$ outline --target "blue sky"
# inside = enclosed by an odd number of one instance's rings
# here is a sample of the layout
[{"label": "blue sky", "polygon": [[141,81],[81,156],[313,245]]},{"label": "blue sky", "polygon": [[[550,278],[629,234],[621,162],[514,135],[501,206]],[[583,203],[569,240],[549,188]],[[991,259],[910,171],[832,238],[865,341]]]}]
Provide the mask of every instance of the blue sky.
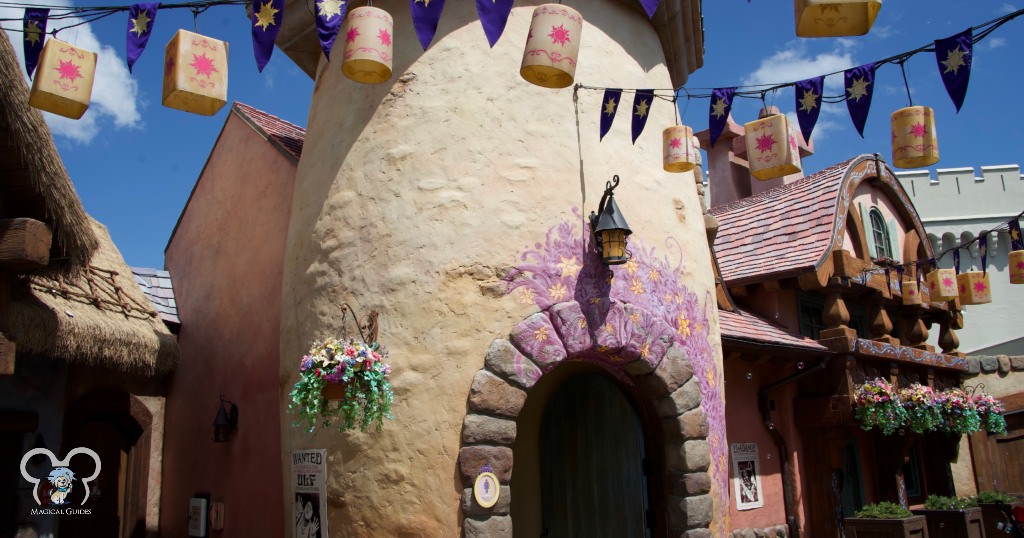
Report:
[{"label": "blue sky", "polygon": [[[79,122],[48,116],[61,155],[87,211],[107,226],[130,266],[162,267],[166,242],[227,116],[228,105],[212,118],[169,109],[160,104],[163,47],[179,27],[196,31],[190,11],[160,10],[148,48],[129,75],[124,63],[126,14],[118,14],[85,27],[60,33],[59,37],[100,53],[99,74],[89,111]],[[1024,3],[935,0],[892,0],[885,2],[874,28],[868,36],[836,39],[802,39],[795,37],[792,4],[786,0],[708,0],[704,2],[705,64],[686,84],[694,93],[709,93],[698,88],[790,82],[859,65],[921,46],[1023,7]],[[1009,22],[975,47],[974,69],[963,110],[957,114],[941,83],[933,53],[917,55],[906,64],[914,104],[931,106],[936,114],[942,168],[1020,163],[1024,107],[1014,101],[1023,81],[1020,67],[1022,18]],[[262,74],[257,71],[253,57],[249,23],[243,6],[214,7],[198,17],[198,32],[229,42],[229,101],[238,100],[305,127],[313,82],[278,49]],[[815,132],[816,155],[804,160],[805,172],[814,172],[858,153],[880,153],[889,160],[889,114],[908,103],[898,66],[887,65],[877,71],[875,93],[863,140],[853,128],[844,103],[825,104]],[[700,99],[679,106],[686,110],[682,121],[698,130],[707,128],[708,100]],[[755,119],[761,101],[740,98],[734,105],[732,118],[740,124]],[[787,113],[795,110],[792,88],[767,99]],[[840,75],[826,79],[826,96],[842,92]],[[21,11],[0,7],[0,18],[21,17]],[[397,41],[398,46],[416,46],[414,35]],[[20,33],[14,33],[15,48],[20,50]],[[580,61],[587,61],[585,36]],[[653,128],[642,136],[659,136]]]}]

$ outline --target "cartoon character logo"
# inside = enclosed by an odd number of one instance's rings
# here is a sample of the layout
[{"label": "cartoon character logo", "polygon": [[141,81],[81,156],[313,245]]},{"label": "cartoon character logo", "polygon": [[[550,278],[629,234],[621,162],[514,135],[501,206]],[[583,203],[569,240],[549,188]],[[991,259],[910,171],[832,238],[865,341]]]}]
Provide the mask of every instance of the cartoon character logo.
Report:
[{"label": "cartoon character logo", "polygon": [[73,471],[66,467],[56,467],[49,474],[48,479],[55,489],[50,497],[52,505],[61,505],[68,504],[67,497],[70,493],[75,479]]},{"label": "cartoon character logo", "polygon": [[96,452],[88,448],[79,447],[70,451],[63,460],[57,461],[56,456],[46,448],[35,448],[26,453],[21,460],[20,468],[22,475],[26,481],[32,484],[33,497],[37,504],[42,505],[39,496],[38,487],[41,480],[30,475],[27,469],[28,461],[35,455],[48,455],[53,469],[46,478],[56,490],[50,495],[50,500],[53,505],[61,506],[69,503],[68,497],[72,490],[73,481],[78,480],[69,466],[72,457],[78,454],[85,454],[91,457],[95,463],[95,471],[91,476],[81,479],[84,490],[84,497],[80,505],[85,504],[89,497],[91,488],[88,484],[99,476],[101,469],[101,460]]}]

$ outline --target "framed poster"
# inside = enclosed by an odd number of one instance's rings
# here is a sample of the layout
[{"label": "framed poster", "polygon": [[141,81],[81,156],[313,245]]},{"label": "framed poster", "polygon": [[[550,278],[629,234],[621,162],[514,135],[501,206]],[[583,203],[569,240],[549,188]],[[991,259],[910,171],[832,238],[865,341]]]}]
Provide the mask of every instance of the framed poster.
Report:
[{"label": "framed poster", "polygon": [[207,494],[197,494],[190,498],[188,516],[188,537],[195,537],[204,538],[208,536],[208,511],[210,496]]},{"label": "framed poster", "polygon": [[737,510],[748,510],[763,507],[764,503],[759,467],[757,443],[735,443],[730,446],[733,464],[733,474],[734,494]]},{"label": "framed poster", "polygon": [[294,538],[328,538],[327,521],[326,467],[326,449],[304,449],[292,451],[292,482],[294,490],[293,520],[294,526]]}]

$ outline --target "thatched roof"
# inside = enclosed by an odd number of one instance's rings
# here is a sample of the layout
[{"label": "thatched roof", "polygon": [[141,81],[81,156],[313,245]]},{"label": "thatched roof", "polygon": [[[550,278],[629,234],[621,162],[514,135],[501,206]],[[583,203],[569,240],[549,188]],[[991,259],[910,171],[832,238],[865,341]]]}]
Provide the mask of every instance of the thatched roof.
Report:
[{"label": "thatched roof", "polygon": [[5,32],[0,31],[0,179],[0,218],[28,217],[48,223],[53,233],[50,266],[43,270],[51,273],[57,270],[82,268],[87,265],[90,255],[97,247],[97,240],[90,226],[88,217],[65,169],[40,111],[28,105],[28,88],[11,43]]},{"label": "thatched roof", "polygon": [[12,291],[11,315],[8,334],[16,341],[18,355],[41,355],[73,362],[151,375],[165,373],[172,370],[178,359],[177,343],[137,284],[132,273],[114,244],[104,226],[90,218],[91,230],[100,243],[88,267],[75,276],[30,276],[22,278]]}]

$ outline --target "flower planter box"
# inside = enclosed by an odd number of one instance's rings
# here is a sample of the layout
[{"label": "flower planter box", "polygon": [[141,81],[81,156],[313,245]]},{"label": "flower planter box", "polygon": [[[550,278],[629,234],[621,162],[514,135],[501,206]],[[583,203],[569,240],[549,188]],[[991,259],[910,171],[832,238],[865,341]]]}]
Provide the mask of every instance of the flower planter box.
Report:
[{"label": "flower planter box", "polygon": [[962,510],[913,510],[914,513],[925,516],[929,533],[932,537],[965,538],[985,538],[986,534],[982,518],[982,510],[978,508],[970,508]]},{"label": "flower planter box", "polygon": [[[979,507],[981,511],[985,535],[989,538],[998,538],[1004,536],[1008,536],[1005,531],[998,528],[999,523],[1005,521],[1003,514],[994,503],[979,503]],[[1011,503],[1010,506],[1024,506],[1024,503]]]},{"label": "flower planter box", "polygon": [[850,518],[843,519],[846,538],[928,538],[929,534],[926,522],[925,516],[919,515],[904,519],[884,519]]}]

